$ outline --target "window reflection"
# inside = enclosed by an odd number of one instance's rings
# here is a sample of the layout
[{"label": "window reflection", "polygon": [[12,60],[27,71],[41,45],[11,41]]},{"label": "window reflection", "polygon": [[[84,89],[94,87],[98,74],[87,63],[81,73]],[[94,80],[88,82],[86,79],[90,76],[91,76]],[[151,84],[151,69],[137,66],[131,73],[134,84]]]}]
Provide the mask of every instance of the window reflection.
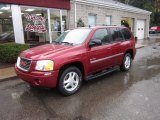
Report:
[{"label": "window reflection", "polygon": [[14,42],[14,37],[13,26],[12,19],[11,10],[11,6],[7,4],[0,4],[0,43],[13,42]]},{"label": "window reflection", "polygon": [[47,13],[47,9],[43,8],[33,7],[28,7],[25,6],[21,7],[22,20],[24,32],[24,35],[25,43],[29,43],[34,45],[35,44],[40,44],[49,43],[48,25],[48,22],[47,17],[48,19]]}]

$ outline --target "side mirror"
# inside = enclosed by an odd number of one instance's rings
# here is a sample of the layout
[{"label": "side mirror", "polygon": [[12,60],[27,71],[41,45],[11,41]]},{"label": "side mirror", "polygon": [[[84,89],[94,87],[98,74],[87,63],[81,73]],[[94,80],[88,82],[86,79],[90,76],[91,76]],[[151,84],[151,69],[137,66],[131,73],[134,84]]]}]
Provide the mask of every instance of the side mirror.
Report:
[{"label": "side mirror", "polygon": [[98,39],[93,39],[95,40],[91,40],[89,44],[89,48],[96,46],[102,45],[102,41]]}]

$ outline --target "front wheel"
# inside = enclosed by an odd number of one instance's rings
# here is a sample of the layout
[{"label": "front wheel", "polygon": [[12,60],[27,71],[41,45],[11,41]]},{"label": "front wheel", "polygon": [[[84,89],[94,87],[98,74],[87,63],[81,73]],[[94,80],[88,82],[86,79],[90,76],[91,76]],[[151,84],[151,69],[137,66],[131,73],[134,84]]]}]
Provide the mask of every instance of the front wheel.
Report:
[{"label": "front wheel", "polygon": [[123,59],[123,61],[120,67],[121,70],[124,71],[128,71],[131,67],[132,62],[132,58],[130,53],[129,53],[125,54],[125,55]]},{"label": "front wheel", "polygon": [[72,95],[73,94],[79,90],[82,82],[82,74],[80,70],[76,67],[68,67],[68,68],[64,70],[61,74],[59,78],[59,81],[58,88],[60,92],[61,93],[66,96]]}]

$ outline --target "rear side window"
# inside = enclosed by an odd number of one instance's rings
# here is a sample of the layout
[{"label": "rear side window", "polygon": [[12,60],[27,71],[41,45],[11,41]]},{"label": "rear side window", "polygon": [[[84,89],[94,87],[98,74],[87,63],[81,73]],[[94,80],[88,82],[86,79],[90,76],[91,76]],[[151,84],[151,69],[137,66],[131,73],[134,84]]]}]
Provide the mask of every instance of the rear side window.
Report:
[{"label": "rear side window", "polygon": [[120,41],[124,40],[122,33],[121,34],[120,29],[116,28],[110,28],[110,32],[111,36],[113,42]]},{"label": "rear side window", "polygon": [[128,29],[124,28],[122,29],[121,30],[121,31],[123,35],[125,40],[129,40],[131,38],[131,34]]},{"label": "rear side window", "polygon": [[92,39],[93,40],[98,39],[102,41],[102,44],[110,43],[110,38],[109,40],[110,37],[108,32],[107,29],[103,28],[105,29],[101,29],[95,30],[97,31],[93,34]]}]

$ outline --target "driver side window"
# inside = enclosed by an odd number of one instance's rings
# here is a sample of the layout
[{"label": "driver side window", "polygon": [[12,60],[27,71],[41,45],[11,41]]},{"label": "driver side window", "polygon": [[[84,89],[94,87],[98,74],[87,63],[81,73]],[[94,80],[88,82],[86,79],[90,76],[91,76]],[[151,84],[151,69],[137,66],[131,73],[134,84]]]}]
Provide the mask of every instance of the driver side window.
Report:
[{"label": "driver side window", "polygon": [[110,43],[110,38],[109,40],[110,37],[108,32],[107,29],[103,28],[105,29],[100,29],[96,30],[96,31],[93,35],[91,41],[94,40],[96,40],[97,39],[102,41],[102,44]]}]

